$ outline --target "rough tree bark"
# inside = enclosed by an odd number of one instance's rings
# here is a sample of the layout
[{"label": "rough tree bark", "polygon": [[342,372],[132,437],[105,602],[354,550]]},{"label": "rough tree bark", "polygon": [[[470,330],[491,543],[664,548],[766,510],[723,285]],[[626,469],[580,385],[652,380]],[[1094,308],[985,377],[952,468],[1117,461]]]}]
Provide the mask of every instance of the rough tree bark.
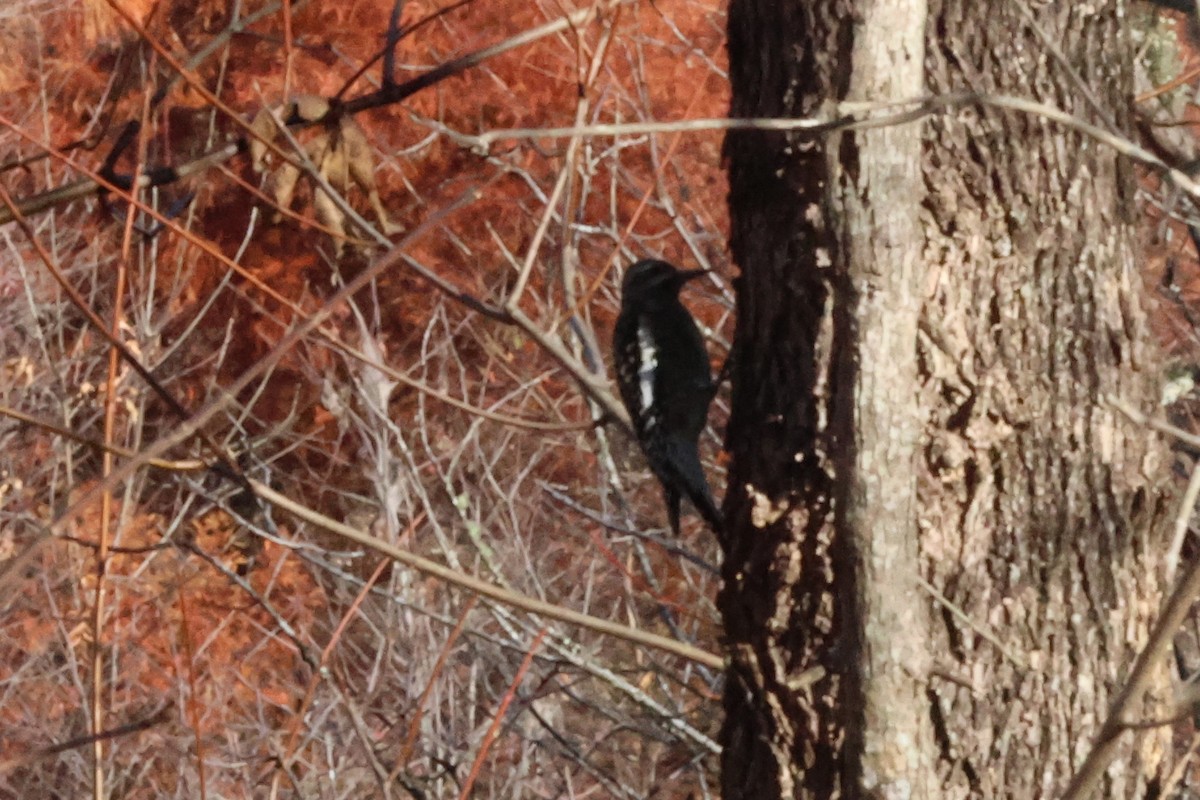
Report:
[{"label": "rough tree bark", "polygon": [[[1155,404],[1157,366],[1144,324],[1134,250],[1134,175],[1112,150],[1044,119],[976,106],[889,129],[851,132],[814,142],[799,135],[760,131],[731,134],[727,141],[733,254],[740,268],[732,411],[727,440],[732,459],[726,508],[731,520],[720,601],[732,658],[725,700],[723,797],[1043,798],[1061,790],[1088,748],[1160,602],[1163,518],[1173,512],[1165,447],[1104,405],[1110,393],[1146,409]],[[906,0],[792,2],[732,0],[728,17],[733,117],[811,117],[828,102],[885,102],[962,89],[1029,96],[1103,127],[1130,130],[1131,49],[1120,2],[1041,4]],[[1167,730],[1133,735],[1105,779],[1104,798],[1152,795],[1169,762]],[[1157,695],[1144,704],[1147,718],[1163,713]],[[800,678],[817,665],[825,674],[813,684]]]}]

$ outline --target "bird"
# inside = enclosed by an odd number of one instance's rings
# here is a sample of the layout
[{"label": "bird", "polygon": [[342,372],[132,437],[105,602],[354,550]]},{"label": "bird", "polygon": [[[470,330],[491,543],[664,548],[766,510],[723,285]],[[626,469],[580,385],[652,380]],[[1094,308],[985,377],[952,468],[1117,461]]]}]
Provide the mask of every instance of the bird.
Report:
[{"label": "bird", "polygon": [[713,498],[699,456],[698,439],[706,424],[708,409],[716,389],[705,345],[695,320],[679,299],[680,290],[688,282],[707,273],[703,270],[684,271],[663,260],[645,259],[630,266],[622,282],[620,310],[614,328],[612,347],[620,396],[630,416],[637,441],[651,469],[662,486],[672,531],[678,536],[681,500],[685,496],[715,532],[722,532],[722,516]]}]

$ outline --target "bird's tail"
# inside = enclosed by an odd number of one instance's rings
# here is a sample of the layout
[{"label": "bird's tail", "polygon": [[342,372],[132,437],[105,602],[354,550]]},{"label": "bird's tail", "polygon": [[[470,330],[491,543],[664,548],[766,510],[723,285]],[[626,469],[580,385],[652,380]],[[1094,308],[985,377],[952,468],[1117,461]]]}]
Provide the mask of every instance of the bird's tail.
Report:
[{"label": "bird's tail", "polygon": [[[712,495],[700,461],[696,446],[685,442],[675,441],[668,443],[666,451],[666,465],[675,480],[669,482],[677,485],[679,489],[690,501],[700,515],[715,533],[721,535],[724,530],[723,517]],[[676,534],[678,514],[677,509],[672,515]]]}]

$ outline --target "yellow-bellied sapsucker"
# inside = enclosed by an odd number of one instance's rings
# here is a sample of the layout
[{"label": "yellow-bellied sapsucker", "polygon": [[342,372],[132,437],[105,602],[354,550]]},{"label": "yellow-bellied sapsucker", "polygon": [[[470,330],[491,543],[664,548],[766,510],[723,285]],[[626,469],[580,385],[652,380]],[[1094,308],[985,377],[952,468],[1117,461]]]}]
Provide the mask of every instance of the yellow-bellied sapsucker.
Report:
[{"label": "yellow-bellied sapsucker", "polygon": [[673,532],[678,533],[681,497],[686,496],[709,525],[718,533],[722,530],[722,517],[713,499],[698,454],[698,439],[706,423],[707,413],[715,388],[704,343],[695,321],[678,298],[683,284],[703,274],[704,270],[682,271],[661,260],[642,260],[630,267],[623,280],[621,309],[614,328],[613,351],[620,394],[632,420],[636,438],[663,490]]}]

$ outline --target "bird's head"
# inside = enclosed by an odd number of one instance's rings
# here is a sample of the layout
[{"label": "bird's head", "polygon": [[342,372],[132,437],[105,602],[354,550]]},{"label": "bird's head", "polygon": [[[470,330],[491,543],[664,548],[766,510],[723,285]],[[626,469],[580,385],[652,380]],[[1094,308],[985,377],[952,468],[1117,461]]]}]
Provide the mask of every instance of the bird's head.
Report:
[{"label": "bird's head", "polygon": [[684,284],[697,277],[706,274],[706,270],[695,270],[683,271],[664,261],[658,260],[642,260],[632,265],[625,274],[622,286],[622,295],[624,302],[651,306],[674,299]]}]

